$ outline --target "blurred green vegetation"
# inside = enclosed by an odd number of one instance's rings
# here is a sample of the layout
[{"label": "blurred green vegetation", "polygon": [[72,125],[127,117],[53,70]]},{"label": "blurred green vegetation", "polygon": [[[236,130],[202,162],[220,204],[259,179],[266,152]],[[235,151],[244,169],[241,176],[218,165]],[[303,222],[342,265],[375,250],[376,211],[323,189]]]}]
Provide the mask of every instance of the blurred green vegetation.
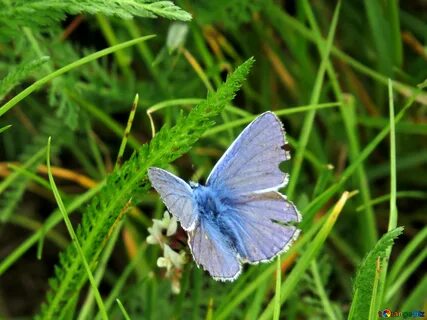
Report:
[{"label": "blurred green vegetation", "polygon": [[[375,319],[380,310],[404,311],[427,310],[426,243],[427,178],[427,93],[425,89],[427,74],[427,4],[423,1],[291,1],[253,0],[219,1],[69,0],[0,0],[0,267],[0,319],[12,319],[180,319]],[[214,164],[248,122],[267,109],[275,112],[284,123],[292,157],[282,168],[291,175],[289,185],[281,191],[300,208],[302,234],[294,246],[280,257],[280,263],[246,266],[242,275],[233,283],[216,283],[191,260],[183,230],[165,240],[174,251],[186,251],[188,263],[168,274],[156,264],[164,253],[160,246],[146,244],[153,218],[161,219],[165,209],[157,193],[151,190],[146,176],[147,167],[156,165],[172,171],[187,180],[204,182]],[[127,122],[137,93],[139,100],[133,121]],[[63,221],[68,213],[67,229]]]}]

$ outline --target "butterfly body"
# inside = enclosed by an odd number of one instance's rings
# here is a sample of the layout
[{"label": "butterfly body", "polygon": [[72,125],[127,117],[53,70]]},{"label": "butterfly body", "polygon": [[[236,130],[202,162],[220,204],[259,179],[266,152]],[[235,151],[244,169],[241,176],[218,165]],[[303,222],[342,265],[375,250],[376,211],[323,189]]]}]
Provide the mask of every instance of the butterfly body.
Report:
[{"label": "butterfly body", "polygon": [[219,192],[211,188],[201,185],[197,185],[199,186],[193,189],[193,194],[194,204],[197,209],[199,213],[200,219],[216,219],[222,212],[226,211],[228,207],[227,203],[227,199],[222,196]]},{"label": "butterfly body", "polygon": [[193,194],[195,205],[199,214],[200,223],[204,224],[206,229],[215,230],[214,234],[220,234],[222,239],[217,241],[224,242],[224,245],[228,251],[232,251],[239,254],[241,256],[245,256],[246,251],[241,239],[235,231],[233,220],[238,219],[238,214],[234,208],[234,204],[233,199],[227,196],[224,192],[218,191],[211,187],[199,185],[197,188],[193,189]]},{"label": "butterfly body", "polygon": [[295,206],[276,190],[287,183],[288,176],[279,169],[280,162],[289,159],[289,155],[283,146],[286,144],[283,127],[279,119],[272,112],[267,112],[255,119],[239,136],[214,167],[205,185],[194,183],[188,183],[161,168],[149,168],[149,177],[154,187],[160,194],[169,211],[177,217],[189,237],[188,242],[195,261],[211,274],[214,279],[225,281],[232,281],[241,273],[242,263],[256,263],[269,261],[282,252],[287,250],[293,241],[298,237],[299,231],[293,223],[299,222],[301,218]]}]

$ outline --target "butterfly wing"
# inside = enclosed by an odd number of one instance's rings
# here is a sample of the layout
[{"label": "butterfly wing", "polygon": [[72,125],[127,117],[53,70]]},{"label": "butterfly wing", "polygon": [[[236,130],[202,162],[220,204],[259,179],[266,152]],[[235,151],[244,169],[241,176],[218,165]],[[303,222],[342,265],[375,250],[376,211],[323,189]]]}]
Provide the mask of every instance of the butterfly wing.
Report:
[{"label": "butterfly wing", "polygon": [[193,193],[191,187],[184,181],[178,177],[162,169],[153,167],[148,169],[148,176],[153,186],[160,195],[168,210],[170,212],[179,220],[182,226],[186,231],[194,229],[198,217],[193,200]]},{"label": "butterfly wing", "polygon": [[287,175],[279,169],[279,164],[289,158],[288,153],[283,149],[286,143],[283,126],[281,122],[273,112],[266,112],[258,117],[246,127],[221,158],[215,166],[207,180],[207,185],[219,189],[226,189],[229,193],[240,194],[269,189],[277,189],[287,183]]},{"label": "butterfly wing", "polygon": [[236,253],[229,245],[222,234],[215,225],[201,218],[200,221],[197,225],[194,230],[189,233],[189,238],[188,242],[194,259],[199,266],[201,265],[215,280],[226,281],[232,281],[237,278],[241,271],[241,265],[237,258]]},{"label": "butterfly wing", "polygon": [[288,201],[279,193],[274,191],[262,193],[255,193],[240,197],[233,202],[232,209],[228,214],[222,216],[223,222],[233,233],[234,245],[241,259],[245,262],[256,263],[269,261],[279,254],[287,250],[299,234],[299,230],[293,224],[297,223],[302,219],[294,205]]}]

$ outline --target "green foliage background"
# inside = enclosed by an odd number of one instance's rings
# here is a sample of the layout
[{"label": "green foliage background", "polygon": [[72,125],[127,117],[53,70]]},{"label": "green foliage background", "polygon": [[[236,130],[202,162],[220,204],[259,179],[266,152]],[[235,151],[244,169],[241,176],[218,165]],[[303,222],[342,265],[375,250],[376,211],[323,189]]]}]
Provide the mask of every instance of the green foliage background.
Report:
[{"label": "green foliage background", "polygon": [[[380,310],[404,311],[427,310],[427,277],[424,271],[427,253],[426,200],[427,181],[426,114],[427,39],[426,8],[424,1],[257,1],[150,1],[0,0],[0,258],[0,319],[271,319],[376,319]],[[170,280],[155,262],[163,253],[159,246],[147,245],[146,238],[153,219],[163,217],[164,207],[156,193],[151,190],[145,173],[150,166],[159,166],[178,173],[183,179],[203,182],[222,153],[256,115],[268,110],[277,112],[285,126],[293,158],[282,166],[290,175],[290,184],[282,190],[300,209],[302,236],[277,263],[248,266],[234,283],[217,283],[188,260],[180,274],[180,294],[173,294]],[[138,93],[139,102],[121,165],[116,163],[132,103]],[[185,233],[181,230],[168,241],[175,250],[185,250]],[[69,215],[68,232],[77,234],[70,239],[62,215]],[[46,167],[47,150],[50,161]]]}]

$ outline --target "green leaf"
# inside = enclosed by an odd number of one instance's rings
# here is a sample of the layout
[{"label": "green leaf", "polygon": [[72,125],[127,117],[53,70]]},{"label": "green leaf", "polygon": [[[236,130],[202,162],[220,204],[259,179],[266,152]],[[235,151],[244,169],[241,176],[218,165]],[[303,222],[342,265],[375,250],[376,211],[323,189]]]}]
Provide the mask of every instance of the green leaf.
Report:
[{"label": "green leaf", "polygon": [[403,231],[403,227],[398,227],[383,235],[382,237],[364,259],[358,271],[355,279],[353,291],[354,291],[353,299],[348,320],[357,319],[369,319],[370,305],[369,303],[372,299],[375,280],[376,268],[376,261],[378,257],[382,258],[386,256],[387,250],[389,248],[393,245],[394,241]]}]

